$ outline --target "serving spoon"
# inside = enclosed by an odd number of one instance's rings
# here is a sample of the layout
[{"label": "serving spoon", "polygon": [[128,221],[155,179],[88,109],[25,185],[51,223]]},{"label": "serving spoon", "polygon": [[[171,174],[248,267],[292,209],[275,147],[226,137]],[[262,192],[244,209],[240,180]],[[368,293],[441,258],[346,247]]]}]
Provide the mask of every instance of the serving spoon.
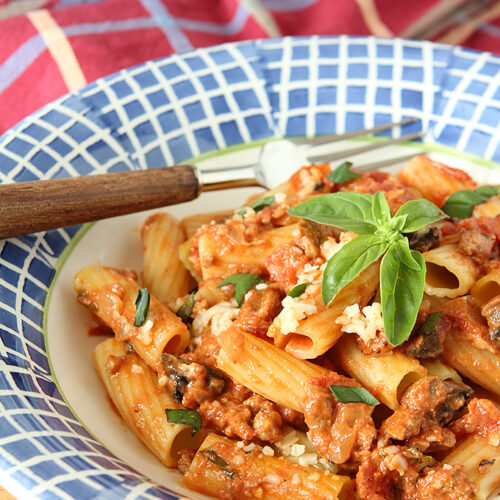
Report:
[{"label": "serving spoon", "polygon": [[[259,161],[255,164],[206,170],[201,170],[193,165],[179,166],[56,179],[5,184],[0,186],[0,239],[97,220],[190,201],[198,197],[202,192],[252,186],[272,188],[290,176],[300,165],[297,160],[322,163],[343,159],[383,147],[417,139],[422,136],[422,131],[387,140],[372,143],[344,151],[327,154],[303,154],[313,150],[296,149],[293,157],[296,161],[286,165],[281,160],[279,172],[274,161],[279,160],[281,149],[299,146],[307,148],[380,131],[417,121],[414,117],[398,122],[380,125],[371,129],[359,130],[343,134],[270,142],[263,147]],[[417,154],[409,155],[363,166],[367,168],[377,168],[403,161]]]}]

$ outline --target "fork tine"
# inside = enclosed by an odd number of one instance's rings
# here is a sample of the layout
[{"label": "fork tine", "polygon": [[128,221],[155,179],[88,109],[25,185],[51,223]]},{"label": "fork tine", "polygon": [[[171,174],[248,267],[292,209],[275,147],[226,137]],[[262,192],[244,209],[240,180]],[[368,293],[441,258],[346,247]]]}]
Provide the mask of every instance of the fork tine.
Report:
[{"label": "fork tine", "polygon": [[347,139],[379,132],[393,128],[398,126],[402,126],[407,124],[416,122],[421,120],[418,118],[413,117],[411,118],[407,118],[398,122],[395,122],[383,124],[377,126],[369,129],[364,129],[347,132],[343,134],[331,134],[308,138],[291,138],[290,140],[296,144],[299,145],[315,146]]},{"label": "fork tine", "polygon": [[309,161],[318,163],[336,161],[334,160],[346,159],[349,157],[391,145],[393,145],[409,141],[423,137],[423,131],[414,133],[405,135],[400,137],[368,144],[355,148],[349,150],[332,153],[313,156],[308,156]]},{"label": "fork tine", "polygon": [[424,153],[418,150],[414,152],[414,153],[393,158],[387,159],[377,162],[362,164],[358,165],[358,164],[354,165],[356,171],[361,171],[376,170],[381,168],[399,163],[405,162],[415,157],[415,156]]}]

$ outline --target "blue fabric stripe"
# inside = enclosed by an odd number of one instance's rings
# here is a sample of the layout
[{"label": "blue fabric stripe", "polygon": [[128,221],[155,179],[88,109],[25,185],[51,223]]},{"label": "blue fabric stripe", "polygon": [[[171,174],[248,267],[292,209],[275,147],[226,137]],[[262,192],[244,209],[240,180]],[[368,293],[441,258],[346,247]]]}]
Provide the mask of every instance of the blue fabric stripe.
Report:
[{"label": "blue fabric stripe", "polygon": [[262,6],[270,10],[283,12],[290,11],[300,10],[308,7],[316,2],[318,0],[261,0]]},{"label": "blue fabric stripe", "polygon": [[232,20],[228,24],[223,24],[199,21],[187,19],[177,18],[177,24],[185,29],[229,36],[239,32],[243,27],[249,16],[248,10],[240,4]]},{"label": "blue fabric stripe", "polygon": [[42,37],[38,34],[29,39],[25,42],[0,65],[0,93],[10,86],[33,62],[43,51],[46,47]]},{"label": "blue fabric stripe", "polygon": [[66,36],[72,36],[86,34],[95,34],[113,31],[123,31],[137,29],[147,29],[157,26],[154,20],[150,18],[134,18],[136,19],[131,19],[116,21],[108,21],[97,23],[88,23],[80,24],[64,27],[63,30]]},{"label": "blue fabric stripe", "polygon": [[158,25],[163,31],[172,46],[176,52],[182,52],[192,50],[193,47],[186,36],[178,26],[177,27],[176,21],[170,14],[166,8],[161,2],[160,0],[139,0],[153,17]]}]

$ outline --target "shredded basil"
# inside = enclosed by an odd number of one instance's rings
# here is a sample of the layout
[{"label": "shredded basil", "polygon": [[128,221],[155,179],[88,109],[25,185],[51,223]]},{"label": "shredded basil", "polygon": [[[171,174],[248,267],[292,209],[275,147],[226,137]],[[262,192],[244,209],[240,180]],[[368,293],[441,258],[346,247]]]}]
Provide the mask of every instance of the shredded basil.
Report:
[{"label": "shredded basil", "polygon": [[194,303],[194,297],[196,292],[191,292],[186,300],[179,308],[176,313],[177,316],[181,318],[184,323],[188,323],[191,315],[193,311]]},{"label": "shredded basil", "polygon": [[187,425],[193,428],[192,435],[193,435],[202,428],[202,423],[200,415],[194,410],[180,409],[167,409],[165,410],[168,422],[182,424]]},{"label": "shredded basil", "polygon": [[342,403],[359,402],[374,406],[380,404],[378,400],[367,390],[361,387],[352,387],[333,385],[329,385],[330,389],[334,396],[336,400]]},{"label": "shredded basil", "polygon": [[308,285],[312,284],[310,283],[300,283],[302,284],[298,284],[291,289],[288,293],[287,296],[294,298],[298,297],[303,294]]},{"label": "shredded basil", "polygon": [[417,332],[417,334],[421,334],[428,333],[435,331],[436,329],[437,324],[442,314],[442,312],[436,312],[436,313],[429,315],[419,328]]},{"label": "shredded basil", "polygon": [[291,208],[287,212],[291,215],[308,219],[318,223],[330,225],[356,232],[360,235],[347,243],[329,259],[323,274],[322,287],[322,296],[325,306],[332,300],[333,296],[354,279],[371,264],[383,257],[380,270],[381,298],[385,334],[388,341],[393,345],[399,345],[405,341],[411,333],[423,295],[426,266],[420,253],[410,249],[407,235],[429,224],[444,218],[438,207],[426,200],[415,200],[404,203],[393,217],[384,195],[380,191],[374,195],[351,192],[340,192],[315,197]]},{"label": "shredded basil", "polygon": [[443,205],[443,210],[448,216],[463,219],[472,216],[473,208],[477,205],[485,202],[492,196],[498,195],[499,191],[498,186],[484,186],[473,190],[461,190],[454,193],[448,197],[444,206]]},{"label": "shredded basil", "polygon": [[354,165],[350,161],[346,161],[341,164],[332,171],[328,177],[328,181],[329,180],[338,184],[342,184],[350,180],[360,177],[361,175],[349,169]]},{"label": "shredded basil", "polygon": [[125,341],[125,352],[127,355],[135,352],[133,345],[130,341],[126,340]]},{"label": "shredded basil", "polygon": [[268,196],[270,197],[266,197],[258,199],[253,202],[251,206],[255,211],[255,212],[259,212],[267,206],[271,205],[275,200],[275,196]]},{"label": "shredded basil", "polygon": [[150,296],[149,292],[147,288],[143,288],[138,290],[138,294],[135,303],[136,307],[136,311],[135,316],[134,325],[138,327],[143,325],[145,323],[150,303]]},{"label": "shredded basil", "polygon": [[211,462],[218,467],[223,471],[225,475],[232,479],[237,478],[237,472],[229,467],[228,463],[214,450],[212,448],[207,448],[198,452],[205,457]]},{"label": "shredded basil", "polygon": [[239,308],[243,304],[245,295],[249,290],[253,289],[257,285],[264,282],[263,278],[259,275],[250,273],[242,273],[238,274],[233,274],[223,280],[217,287],[217,288],[221,287],[225,285],[231,284],[235,285],[235,298]]}]

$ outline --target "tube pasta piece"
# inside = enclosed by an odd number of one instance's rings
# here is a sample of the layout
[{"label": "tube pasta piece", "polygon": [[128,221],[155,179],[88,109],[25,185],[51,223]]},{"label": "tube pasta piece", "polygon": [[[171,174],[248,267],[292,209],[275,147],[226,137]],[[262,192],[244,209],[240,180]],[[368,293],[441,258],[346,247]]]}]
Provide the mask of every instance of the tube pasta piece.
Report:
[{"label": "tube pasta piece", "polygon": [[184,486],[204,494],[227,498],[259,498],[265,500],[287,500],[291,498],[306,500],[313,498],[317,500],[346,500],[351,497],[353,484],[350,478],[321,471],[313,468],[292,463],[281,457],[270,456],[257,449],[247,452],[237,446],[237,442],[211,433],[202,444],[183,479]]},{"label": "tube pasta piece", "polygon": [[471,289],[471,295],[480,306],[484,305],[492,299],[500,294],[500,269],[495,269],[490,272],[478,280]]},{"label": "tube pasta piece", "polygon": [[178,252],[178,256],[184,267],[188,270],[191,275],[196,281],[200,281],[202,278],[200,273],[195,270],[193,265],[189,259],[191,251],[190,246],[191,248],[191,240],[187,240],[179,246]]},{"label": "tube pasta piece", "polygon": [[[343,312],[346,307],[358,303],[361,309],[367,304],[378,288],[379,282],[379,263],[374,263],[365,270],[338,293],[325,309],[319,294],[317,304],[319,312],[299,321],[299,325],[295,331],[284,336],[284,349],[299,359],[310,359],[318,357],[334,345],[343,334],[341,325],[334,322]],[[273,322],[269,329],[268,335],[272,337],[278,336],[281,329],[280,319],[279,315]]]},{"label": "tube pasta piece", "polygon": [[479,269],[472,259],[466,256],[459,251],[456,245],[444,245],[422,254],[426,263],[425,293],[439,297],[455,298],[466,294],[474,284],[479,274]]},{"label": "tube pasta piece", "polygon": [[188,239],[194,236],[198,229],[205,224],[209,224],[213,221],[218,221],[233,214],[234,210],[224,210],[226,211],[221,211],[197,214],[183,218],[180,222],[180,225]]},{"label": "tube pasta piece", "polygon": [[479,385],[500,396],[500,355],[492,353],[488,350],[478,348],[473,345],[464,333],[459,330],[454,329],[447,334],[444,341],[444,349],[443,356],[444,360],[460,373],[473,381]]},{"label": "tube pasta piece", "polygon": [[467,470],[469,480],[477,484],[480,487],[475,496],[476,500],[486,500],[500,485],[500,448],[492,446],[484,437],[477,435],[471,435],[460,444],[448,455],[444,458],[443,462],[450,465],[463,465]]},{"label": "tube pasta piece", "polygon": [[182,408],[178,403],[174,402],[170,395],[158,386],[155,372],[135,353],[126,354],[124,343],[113,338],[109,338],[96,346],[93,356],[96,369],[110,397],[121,416],[127,425],[161,462],[168,467],[177,467],[177,451],[184,446],[198,447],[203,438],[200,433],[192,437],[192,427],[168,422],[164,409],[175,409]]},{"label": "tube pasta piece", "polygon": [[350,376],[356,379],[384,404],[395,411],[400,405],[399,400],[408,387],[427,374],[426,369],[415,359],[396,351],[381,355],[364,355],[358,347],[354,336],[350,334],[345,334],[330,352],[333,360]]},{"label": "tube pasta piece", "polygon": [[220,238],[209,232],[200,236],[198,247],[202,278],[204,280],[216,277],[222,278],[234,273],[249,272],[257,274],[267,274],[265,266],[265,260],[274,249],[291,241],[296,237],[294,233],[298,227],[298,223],[273,229],[260,233],[254,242],[246,242],[236,243],[232,237],[225,236]]},{"label": "tube pasta piece", "polygon": [[143,226],[141,233],[143,249],[143,284],[161,302],[170,303],[180,296],[186,295],[190,289],[190,276],[179,257],[179,248],[186,238],[183,231],[176,219],[166,212],[159,212],[148,217]]},{"label": "tube pasta piece", "polygon": [[474,217],[479,217],[483,216],[488,217],[495,217],[500,215],[500,196],[493,196],[485,202],[474,207],[472,215]]},{"label": "tube pasta piece", "polygon": [[402,169],[397,176],[405,185],[416,188],[423,196],[440,207],[444,205],[446,198],[456,191],[466,189],[473,189],[478,186],[475,181],[465,172],[435,161],[423,155],[418,155],[411,159]]},{"label": "tube pasta piece", "polygon": [[114,331],[117,340],[129,340],[133,345],[136,352],[155,370],[159,369],[161,365],[161,354],[165,352],[179,354],[185,351],[189,341],[189,332],[183,322],[165,305],[151,295],[146,321],[141,327],[134,326],[134,321],[136,308],[135,301],[137,297],[139,286],[134,280],[115,269],[101,266],[93,265],[84,268],[77,273],[74,279],[74,288],[78,295],[80,302],[92,309],[101,320]]},{"label": "tube pasta piece", "polygon": [[462,379],[457,371],[444,362],[440,360],[424,360],[420,363],[426,368],[428,376],[436,376],[444,380],[450,380],[458,383],[462,382]]},{"label": "tube pasta piece", "polygon": [[273,345],[250,334],[232,327],[221,333],[217,337],[221,346],[217,361],[217,367],[239,383],[266,398],[297,411],[302,412],[301,404],[304,397],[308,381],[326,372],[326,369],[314,364],[298,359]]}]

